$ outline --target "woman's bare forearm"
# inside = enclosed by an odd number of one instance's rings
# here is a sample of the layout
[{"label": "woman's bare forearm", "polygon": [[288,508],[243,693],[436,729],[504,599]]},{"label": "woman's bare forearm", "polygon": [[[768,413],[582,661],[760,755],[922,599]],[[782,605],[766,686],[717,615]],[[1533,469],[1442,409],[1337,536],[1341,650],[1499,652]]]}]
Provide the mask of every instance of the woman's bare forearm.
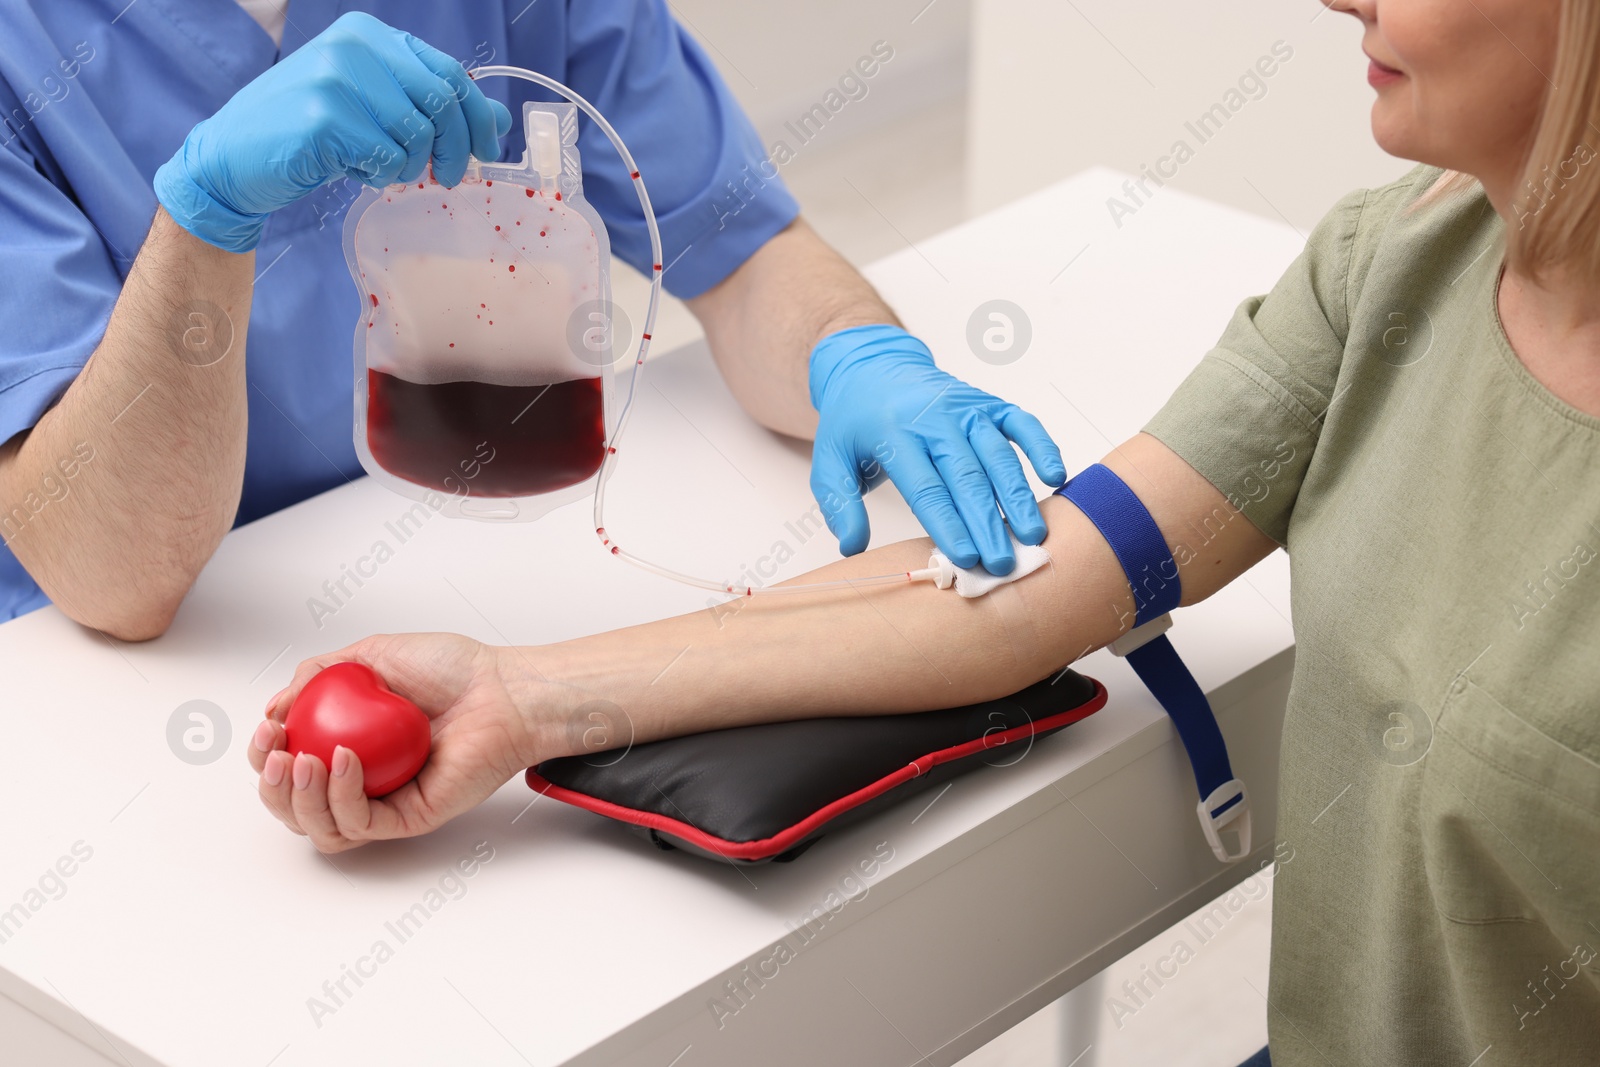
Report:
[{"label": "woman's bare forearm", "polygon": [[[578,709],[592,700],[605,700],[625,713],[636,742],[740,724],[830,715],[904,712],[956,706],[1001,697],[1048,676],[1128,630],[1134,613],[1133,598],[1118,562],[1098,532],[1072,503],[1055,496],[1042,502],[1051,565],[980,598],[967,599],[926,582],[737,600],[723,607],[537,649],[514,650],[506,668],[525,683],[514,688],[547,721]],[[1177,553],[1186,604],[1205,598],[1276,547],[1203,478],[1156,439],[1140,434],[1103,460],[1138,492],[1171,544],[1192,544],[1207,519],[1205,551]],[[801,583],[915,570],[926,565],[932,544],[925,537],[870,551],[793,580]],[[554,737],[549,742],[559,750],[572,739]]]},{"label": "woman's bare forearm", "polygon": [[164,632],[183,597],[233,521],[240,497],[246,440],[245,336],[249,317],[254,254],[228,254],[189,235],[159,209],[98,347],[60,401],[29,431],[0,446],[0,493],[5,541],[32,577],[67,615],[84,624],[132,641]]},{"label": "woman's bare forearm", "polygon": [[710,350],[732,392],[747,411],[767,428],[804,439],[814,435],[818,416],[809,395],[809,357],[818,340],[847,327],[885,323],[898,325],[899,320],[864,277],[830,246],[802,219],[798,219],[772,238],[721,283],[687,303],[705,328]]}]

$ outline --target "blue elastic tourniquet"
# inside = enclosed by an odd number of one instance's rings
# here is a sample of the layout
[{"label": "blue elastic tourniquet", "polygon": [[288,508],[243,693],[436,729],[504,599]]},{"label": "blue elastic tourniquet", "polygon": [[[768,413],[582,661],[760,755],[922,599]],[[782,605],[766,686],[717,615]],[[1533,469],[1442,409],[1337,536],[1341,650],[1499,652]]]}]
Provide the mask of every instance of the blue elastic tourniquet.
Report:
[{"label": "blue elastic tourniquet", "polygon": [[[1056,492],[1074,503],[1102,533],[1116,555],[1133,590],[1137,610],[1135,627],[1162,617],[1181,603],[1181,588],[1177,566],[1155,521],[1130,488],[1107,467],[1096,463],[1075,477]],[[1130,665],[1172,719],[1191,761],[1200,797],[1205,798],[1234,778],[1224,740],[1206,697],[1166,636],[1162,634],[1126,655]],[[1238,803],[1241,798],[1237,793],[1210,813],[1216,817]]]}]

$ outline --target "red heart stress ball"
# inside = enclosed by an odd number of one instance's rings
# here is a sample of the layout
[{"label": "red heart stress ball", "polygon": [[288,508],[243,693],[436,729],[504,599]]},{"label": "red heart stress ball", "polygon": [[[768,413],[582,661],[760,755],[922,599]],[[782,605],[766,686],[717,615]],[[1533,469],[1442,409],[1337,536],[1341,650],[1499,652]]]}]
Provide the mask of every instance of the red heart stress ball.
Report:
[{"label": "red heart stress ball", "polygon": [[335,747],[341,745],[355,752],[363,769],[365,795],[373,798],[390,793],[413,778],[428,758],[431,744],[430,720],[413,702],[395,693],[366,665],[343,661],[323,669],[308,682],[290,708],[285,721],[287,749],[292,756],[304,752],[318,757],[330,770]]}]

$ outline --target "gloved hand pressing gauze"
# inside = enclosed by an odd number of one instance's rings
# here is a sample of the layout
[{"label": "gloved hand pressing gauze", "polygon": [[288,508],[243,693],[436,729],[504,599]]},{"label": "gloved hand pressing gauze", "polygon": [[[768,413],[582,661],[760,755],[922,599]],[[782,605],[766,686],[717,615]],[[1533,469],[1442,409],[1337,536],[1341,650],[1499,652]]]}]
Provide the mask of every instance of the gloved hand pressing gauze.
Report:
[{"label": "gloved hand pressing gauze", "polygon": [[962,597],[973,598],[982,596],[1002,585],[1018,580],[1050,562],[1051,556],[1042,545],[1031,546],[1022,543],[1008,530],[1017,562],[1011,572],[1001,576],[991,574],[980,564],[971,568],[958,568],[942,553],[935,550],[929,561],[929,568],[938,570],[939,574],[935,582],[940,589],[947,589],[953,586]]}]

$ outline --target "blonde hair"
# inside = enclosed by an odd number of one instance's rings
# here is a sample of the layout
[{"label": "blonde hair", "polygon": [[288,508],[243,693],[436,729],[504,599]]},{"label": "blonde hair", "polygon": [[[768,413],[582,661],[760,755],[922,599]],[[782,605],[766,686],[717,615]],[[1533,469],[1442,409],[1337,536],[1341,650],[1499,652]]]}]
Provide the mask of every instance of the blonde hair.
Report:
[{"label": "blonde hair", "polygon": [[[1600,0],[1563,0],[1555,62],[1536,124],[1535,133],[1514,199],[1506,237],[1507,259],[1535,277],[1561,266],[1578,278],[1600,283],[1600,165],[1600,102]],[[1460,172],[1447,171],[1417,200],[1418,207],[1477,187],[1476,179]]]}]

